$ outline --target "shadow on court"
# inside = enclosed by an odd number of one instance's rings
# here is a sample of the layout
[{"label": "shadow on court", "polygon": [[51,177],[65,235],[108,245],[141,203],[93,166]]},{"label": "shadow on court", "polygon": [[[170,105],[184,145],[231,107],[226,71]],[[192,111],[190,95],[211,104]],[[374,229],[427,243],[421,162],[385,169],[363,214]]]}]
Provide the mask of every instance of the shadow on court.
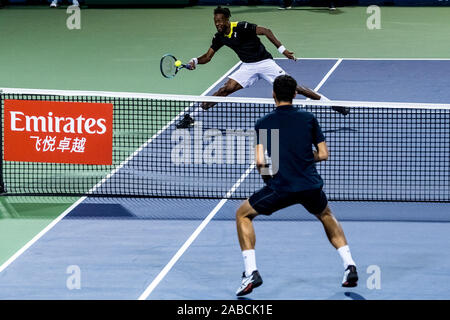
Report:
[{"label": "shadow on court", "polygon": [[366,300],[363,296],[353,292],[345,292],[344,295],[351,298],[353,300]]},{"label": "shadow on court", "polygon": [[327,299],[328,300],[349,300],[349,298],[352,300],[366,300],[366,298],[359,294],[354,292],[350,292],[348,291],[343,293],[341,292],[337,293]]}]

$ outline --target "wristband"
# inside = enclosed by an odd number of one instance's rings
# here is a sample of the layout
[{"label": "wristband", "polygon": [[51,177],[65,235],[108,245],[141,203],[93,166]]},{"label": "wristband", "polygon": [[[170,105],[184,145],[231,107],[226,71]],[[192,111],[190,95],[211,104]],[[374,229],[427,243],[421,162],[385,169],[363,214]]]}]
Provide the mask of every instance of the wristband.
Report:
[{"label": "wristband", "polygon": [[198,59],[197,58],[193,58],[189,61],[194,63],[194,66],[197,66],[198,62]]},{"label": "wristband", "polygon": [[278,49],[278,50],[282,55],[283,53],[286,49],[282,44]]}]

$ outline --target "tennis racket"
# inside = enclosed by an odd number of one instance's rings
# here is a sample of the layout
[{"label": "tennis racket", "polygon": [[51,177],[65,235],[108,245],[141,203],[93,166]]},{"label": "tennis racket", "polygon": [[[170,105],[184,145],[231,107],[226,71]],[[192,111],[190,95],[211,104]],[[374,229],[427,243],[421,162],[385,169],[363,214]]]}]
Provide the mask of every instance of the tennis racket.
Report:
[{"label": "tennis racket", "polygon": [[191,70],[191,66],[188,64],[181,64],[180,66],[176,66],[175,64],[177,60],[173,55],[169,54],[165,54],[161,59],[160,63],[160,67],[161,73],[165,78],[173,78],[178,72],[180,70],[184,68]]}]

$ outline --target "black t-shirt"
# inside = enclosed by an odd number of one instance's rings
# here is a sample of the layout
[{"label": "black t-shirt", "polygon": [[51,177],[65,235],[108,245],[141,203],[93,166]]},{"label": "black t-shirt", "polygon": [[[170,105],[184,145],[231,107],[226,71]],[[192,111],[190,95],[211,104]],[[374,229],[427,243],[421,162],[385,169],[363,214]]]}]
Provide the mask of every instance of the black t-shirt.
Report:
[{"label": "black t-shirt", "polygon": [[258,143],[263,143],[259,129],[267,129],[267,144],[264,146],[272,160],[272,167],[276,157],[272,152],[272,144],[271,137],[273,129],[278,129],[279,137],[279,161],[278,170],[268,184],[270,188],[276,191],[293,192],[315,189],[319,188],[323,186],[323,181],[316,169],[312,147],[326,140],[318,122],[313,114],[290,105],[279,107],[257,121],[255,127]]},{"label": "black t-shirt", "polygon": [[216,33],[212,41],[211,48],[216,52],[224,45],[228,46],[236,52],[242,62],[248,63],[261,61],[267,59],[273,59],[272,55],[268,52],[260,40],[256,33],[256,25],[245,21],[240,22],[231,22],[231,29],[230,34],[224,35],[220,33]]}]

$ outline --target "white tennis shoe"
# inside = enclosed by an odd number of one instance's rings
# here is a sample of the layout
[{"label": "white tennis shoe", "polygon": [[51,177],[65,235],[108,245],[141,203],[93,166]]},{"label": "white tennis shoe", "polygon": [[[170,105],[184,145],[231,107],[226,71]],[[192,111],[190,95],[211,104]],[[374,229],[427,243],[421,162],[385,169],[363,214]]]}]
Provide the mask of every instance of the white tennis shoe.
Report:
[{"label": "white tennis shoe", "polygon": [[263,282],[261,277],[258,271],[256,269],[250,276],[246,276],[244,271],[242,278],[241,284],[236,293],[237,296],[241,296],[246,295],[252,292],[253,289],[260,286]]}]

